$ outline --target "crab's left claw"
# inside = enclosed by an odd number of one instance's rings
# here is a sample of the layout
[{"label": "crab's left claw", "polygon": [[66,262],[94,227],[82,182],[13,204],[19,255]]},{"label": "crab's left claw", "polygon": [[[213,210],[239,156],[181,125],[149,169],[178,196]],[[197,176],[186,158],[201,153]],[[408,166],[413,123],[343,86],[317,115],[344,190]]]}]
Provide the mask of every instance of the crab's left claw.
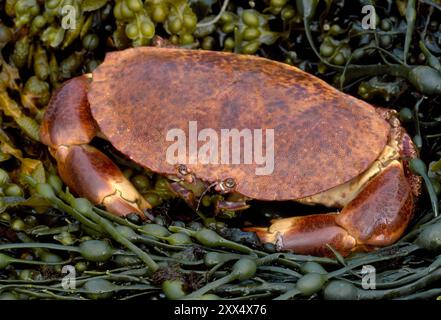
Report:
[{"label": "crab's left claw", "polygon": [[259,228],[255,227],[247,228],[246,231],[255,232],[262,243],[271,243],[275,244],[278,250],[286,250],[301,254],[320,256],[325,256],[330,254],[329,250],[326,245],[330,245],[343,255],[347,255],[356,247],[357,243],[356,239],[352,236],[343,228],[338,225],[335,221],[336,214],[322,214],[287,218],[275,220],[269,228]]},{"label": "crab's left claw", "polygon": [[323,214],[295,217],[277,220],[268,228],[248,228],[247,231],[255,231],[261,241],[275,243],[279,250],[287,250],[303,254],[322,255],[331,255],[332,253],[327,245],[331,246],[343,255],[347,255],[353,251],[390,245],[399,239],[410,222],[413,213],[414,199],[411,186],[404,172],[402,163],[394,160],[382,173],[372,179],[362,191],[338,213]]}]

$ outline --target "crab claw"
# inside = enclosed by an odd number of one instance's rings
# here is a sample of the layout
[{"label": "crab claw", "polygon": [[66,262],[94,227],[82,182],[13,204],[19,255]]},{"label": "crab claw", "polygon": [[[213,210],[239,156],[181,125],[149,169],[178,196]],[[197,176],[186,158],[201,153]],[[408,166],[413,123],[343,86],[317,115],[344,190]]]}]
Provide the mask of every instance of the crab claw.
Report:
[{"label": "crab claw", "polygon": [[398,161],[393,161],[379,175],[372,179],[362,191],[338,213],[333,213],[287,218],[274,221],[269,228],[247,228],[246,231],[255,231],[262,242],[273,242],[279,250],[287,250],[302,254],[325,255],[331,255],[332,253],[327,245],[332,247],[345,256],[354,251],[390,245],[399,239],[405,230],[412,216],[412,210],[414,202],[412,189],[404,173],[402,163]]},{"label": "crab claw", "polygon": [[51,153],[57,160],[59,173],[62,179],[75,194],[86,198],[95,204],[103,204],[107,210],[117,215],[123,216],[135,212],[143,219],[153,219],[146,212],[151,206],[125,177],[116,165],[104,154],[88,144],[98,132],[98,127],[91,114],[90,108],[87,97],[88,85],[88,79],[84,75],[72,79],[60,87],[52,97],[44,116],[40,132],[41,141],[49,146]]},{"label": "crab claw", "polygon": [[[62,146],[57,149],[55,155],[58,165],[59,174],[65,183],[71,188],[73,192],[84,197],[97,204],[101,204],[105,206],[107,210],[121,216],[136,212],[142,217],[145,210],[151,208],[150,204],[143,198],[129,181],[125,177],[117,166],[105,155],[100,151],[93,147],[88,145],[72,146]],[[149,215],[145,217],[152,219]]]},{"label": "crab claw", "polygon": [[297,217],[292,217],[273,221],[269,228],[247,228],[246,231],[255,232],[262,243],[275,243],[277,250],[287,250],[302,254],[321,256],[328,255],[330,250],[325,246],[328,244],[344,255],[349,254],[356,245],[356,239],[349,234],[345,229],[336,224],[335,219],[336,214],[321,214],[317,215],[313,215]]}]

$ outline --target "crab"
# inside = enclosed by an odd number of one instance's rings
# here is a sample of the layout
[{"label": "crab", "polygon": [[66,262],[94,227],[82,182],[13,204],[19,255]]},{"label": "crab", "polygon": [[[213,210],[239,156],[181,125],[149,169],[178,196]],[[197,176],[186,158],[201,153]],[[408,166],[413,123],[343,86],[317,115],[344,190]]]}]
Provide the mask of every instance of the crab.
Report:
[{"label": "crab", "polygon": [[[259,57],[220,52],[154,46],[128,49],[107,54],[105,60],[93,73],[76,77],[66,82],[53,94],[42,121],[40,136],[56,160],[60,177],[74,193],[104,207],[120,217],[135,212],[143,215],[151,206],[126,178],[116,164],[102,152],[89,144],[95,136],[107,139],[113,147],[138,165],[171,179],[176,191],[191,193],[184,185],[201,182],[239,200],[290,201],[330,208],[323,213],[300,216],[293,211],[289,217],[276,220],[266,227],[248,227],[243,229],[256,233],[263,243],[274,243],[277,249],[312,255],[328,255],[330,246],[344,255],[361,250],[368,250],[392,244],[404,233],[412,218],[416,200],[420,194],[421,180],[409,170],[408,160],[417,157],[417,150],[392,109],[379,108],[339,91],[320,79],[295,67]],[[216,130],[227,128],[274,129],[274,171],[267,175],[256,175],[257,164],[203,163],[168,163],[165,155],[170,144],[165,137],[171,128],[180,128],[186,132],[190,120]]]}]

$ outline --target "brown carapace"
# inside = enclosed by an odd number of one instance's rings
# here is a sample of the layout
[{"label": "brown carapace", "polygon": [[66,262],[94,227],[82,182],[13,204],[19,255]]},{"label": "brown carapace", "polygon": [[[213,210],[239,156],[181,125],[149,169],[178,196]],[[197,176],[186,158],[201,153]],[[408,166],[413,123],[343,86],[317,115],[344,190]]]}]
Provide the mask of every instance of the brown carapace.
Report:
[{"label": "brown carapace", "polygon": [[283,219],[275,222],[268,228],[248,228],[257,233],[261,240],[277,243],[277,248],[307,254],[329,255],[328,243],[345,255],[357,249],[368,249],[393,243],[402,235],[412,216],[415,200],[420,188],[420,180],[408,171],[406,159],[416,157],[416,150],[391,110],[379,109],[337,90],[323,81],[292,66],[257,57],[220,52],[171,48],[144,47],[107,54],[105,61],[91,75],[74,78],[62,86],[53,96],[44,117],[41,132],[42,141],[49,146],[57,161],[61,177],[74,192],[106,207],[115,214],[122,215],[135,211],[141,212],[150,206],[122,174],[116,165],[102,153],[88,144],[98,132],[118,150],[138,164],[160,174],[177,176],[177,166],[167,161],[166,154],[171,142],[166,139],[169,130],[180,129],[189,137],[189,122],[195,122],[200,130],[208,127],[218,133],[223,129],[272,129],[274,133],[274,169],[269,175],[256,175],[257,163],[183,163],[195,177],[210,184],[229,180],[235,182],[232,191],[251,199],[271,201],[291,200],[340,208],[339,212]]}]

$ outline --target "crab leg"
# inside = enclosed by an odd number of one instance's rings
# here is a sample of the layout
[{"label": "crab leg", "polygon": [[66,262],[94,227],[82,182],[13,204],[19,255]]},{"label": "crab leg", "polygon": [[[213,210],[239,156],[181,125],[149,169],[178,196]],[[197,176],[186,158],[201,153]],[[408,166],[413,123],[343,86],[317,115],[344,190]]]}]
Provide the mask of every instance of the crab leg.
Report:
[{"label": "crab leg", "polygon": [[272,242],[281,250],[288,250],[303,254],[330,255],[330,250],[326,247],[327,243],[342,254],[347,255],[353,251],[389,245],[398,240],[408,225],[412,215],[413,199],[412,189],[404,173],[402,162],[395,160],[388,165],[383,172],[371,180],[365,188],[350,202],[344,207],[340,213],[333,213],[287,218],[274,221],[270,228],[248,228],[247,231],[254,231],[258,235],[262,242]]},{"label": "crab leg", "polygon": [[122,216],[135,212],[144,218],[143,210],[151,207],[148,203],[125,177],[120,170],[105,154],[88,144],[98,132],[98,127],[92,117],[87,98],[88,81],[85,75],[66,82],[54,95],[45,113],[40,133],[42,142],[49,146],[51,153],[57,161],[59,174],[63,180],[74,193],[80,196],[85,197],[95,204],[103,204],[110,212]]}]

